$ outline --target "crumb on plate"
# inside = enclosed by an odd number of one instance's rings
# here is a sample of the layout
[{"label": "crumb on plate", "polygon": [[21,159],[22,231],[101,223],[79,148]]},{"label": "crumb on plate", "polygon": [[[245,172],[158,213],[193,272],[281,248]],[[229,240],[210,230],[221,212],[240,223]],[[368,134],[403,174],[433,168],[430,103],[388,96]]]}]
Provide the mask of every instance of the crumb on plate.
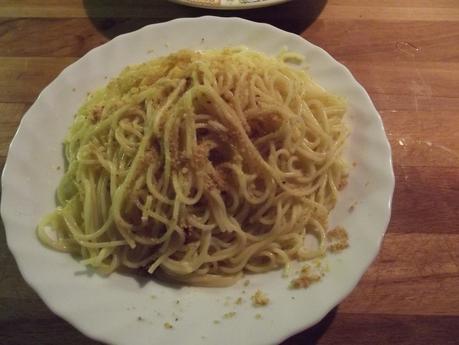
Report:
[{"label": "crumb on plate", "polygon": [[327,232],[327,239],[328,239],[330,243],[328,246],[327,250],[333,253],[341,251],[349,247],[348,236],[347,231],[343,228],[339,226]]},{"label": "crumb on plate", "polygon": [[295,289],[302,288],[306,288],[310,286],[312,284],[321,280],[321,276],[324,274],[320,274],[315,271],[311,270],[311,266],[305,265],[302,269],[298,277],[294,279],[290,282],[290,288]]},{"label": "crumb on plate", "polygon": [[252,300],[252,304],[255,306],[266,306],[270,301],[266,294],[262,292],[259,288],[251,298]]},{"label": "crumb on plate", "polygon": [[236,314],[236,312],[227,312],[229,313],[225,313],[223,317],[223,318],[228,319],[234,317]]},{"label": "crumb on plate", "polygon": [[344,179],[343,177],[337,187],[337,188],[340,192],[342,190],[347,186],[348,182],[348,178],[346,177],[344,177]]}]

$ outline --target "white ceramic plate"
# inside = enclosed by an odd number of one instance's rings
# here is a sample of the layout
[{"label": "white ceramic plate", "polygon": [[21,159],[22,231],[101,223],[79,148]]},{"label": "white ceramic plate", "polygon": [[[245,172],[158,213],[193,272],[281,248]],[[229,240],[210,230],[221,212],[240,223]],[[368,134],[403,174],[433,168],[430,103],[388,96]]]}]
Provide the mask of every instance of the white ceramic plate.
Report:
[{"label": "white ceramic plate", "polygon": [[[379,116],[366,92],[345,68],[324,51],[299,37],[270,26],[235,18],[202,17],[194,19],[181,19],[145,27],[135,32],[120,36],[95,49],[67,68],[44,90],[24,117],[10,148],[2,179],[3,188],[1,210],[6,230],[8,244],[26,281],[32,286],[51,309],[88,336],[108,343],[132,345],[173,344],[275,344],[319,321],[352,290],[377,254],[390,217],[390,207],[394,184],[390,148]],[[352,131],[346,150],[347,159],[358,164],[351,171],[349,183],[332,214],[331,225],[343,225],[350,233],[350,248],[342,253],[327,258],[330,271],[321,282],[303,290],[288,290],[289,280],[282,278],[280,271],[252,276],[248,288],[242,282],[230,288],[170,287],[151,280],[118,274],[105,278],[90,273],[69,255],[52,251],[42,246],[34,234],[39,217],[55,208],[54,193],[62,173],[57,167],[63,166],[62,141],[76,111],[84,100],[87,92],[105,84],[109,78],[118,74],[126,65],[140,62],[184,48],[200,49],[242,45],[274,55],[284,46],[305,56],[313,77],[327,89],[348,99],[349,105],[348,121]],[[250,305],[250,297],[259,287],[272,299],[267,307],[255,308]],[[228,319],[223,318],[223,314],[234,311],[237,315]],[[233,301],[240,296],[245,300],[238,306]],[[174,329],[165,329],[164,322],[170,322]],[[347,209],[355,203],[355,210],[350,214]],[[259,312],[261,319],[254,318]]]},{"label": "white ceramic plate", "polygon": [[229,10],[244,9],[264,7],[270,6],[286,2],[291,0],[169,0],[181,4],[196,7],[215,9],[222,9]]}]

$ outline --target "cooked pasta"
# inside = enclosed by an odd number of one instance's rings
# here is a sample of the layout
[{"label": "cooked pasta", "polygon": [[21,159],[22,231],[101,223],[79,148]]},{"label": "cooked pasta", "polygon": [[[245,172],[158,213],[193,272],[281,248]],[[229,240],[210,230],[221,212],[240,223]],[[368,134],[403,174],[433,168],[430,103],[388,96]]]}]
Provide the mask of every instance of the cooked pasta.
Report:
[{"label": "cooked pasta", "polygon": [[[327,247],[327,219],[347,178],[341,152],[348,132],[343,122],[346,106],[342,99],[329,93],[315,83],[307,73],[283,61],[293,56],[281,54],[277,59],[242,47],[218,50],[198,51],[185,50],[135,66],[128,67],[105,87],[91,94],[78,112],[64,142],[67,166],[57,191],[59,206],[39,223],[37,234],[43,243],[57,250],[77,254],[84,264],[108,274],[120,268],[139,269],[188,284],[207,286],[223,286],[232,284],[246,272],[263,272],[286,266],[291,260],[306,260],[323,255]],[[305,246],[305,237],[312,234],[319,244],[311,248]]]}]

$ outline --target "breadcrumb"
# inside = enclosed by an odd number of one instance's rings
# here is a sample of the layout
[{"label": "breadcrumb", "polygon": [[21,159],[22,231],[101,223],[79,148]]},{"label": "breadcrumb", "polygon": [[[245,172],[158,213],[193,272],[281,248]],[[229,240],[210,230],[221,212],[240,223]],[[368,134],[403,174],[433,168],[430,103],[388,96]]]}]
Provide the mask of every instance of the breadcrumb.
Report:
[{"label": "breadcrumb", "polygon": [[173,327],[173,325],[168,322],[165,322],[164,324],[164,328],[168,329],[172,329]]},{"label": "breadcrumb", "polygon": [[348,235],[345,229],[341,227],[336,227],[328,232],[327,235],[327,239],[329,240],[330,244],[329,243],[327,250],[333,253],[341,251],[349,247],[348,239]]},{"label": "breadcrumb", "polygon": [[253,296],[251,296],[253,306],[266,306],[270,301],[268,297],[260,290],[257,290]]},{"label": "breadcrumb", "polygon": [[347,176],[346,178],[345,176],[344,179],[343,177],[337,187],[337,188],[340,192],[342,190],[347,186],[348,182]]},{"label": "breadcrumb", "polygon": [[258,320],[262,318],[261,314],[257,313],[255,316],[255,320],[256,319]]},{"label": "breadcrumb", "polygon": [[236,314],[236,312],[227,312],[229,313],[225,313],[223,317],[223,318],[228,319],[234,317]]},{"label": "breadcrumb", "polygon": [[240,297],[236,299],[235,304],[239,305],[243,303],[243,299]]},{"label": "breadcrumb", "polygon": [[333,253],[336,253],[341,251],[349,247],[349,244],[347,243],[336,243],[329,245],[328,250],[329,251]]},{"label": "breadcrumb", "polygon": [[311,267],[307,265],[303,267],[299,276],[291,281],[290,284],[290,288],[295,289],[302,288],[306,288],[310,286],[312,284],[321,280],[321,275],[315,272],[312,272]]},{"label": "breadcrumb", "polygon": [[91,110],[88,116],[88,118],[92,123],[96,123],[100,121],[102,119],[103,109],[104,111],[104,106],[99,105],[95,105]]}]

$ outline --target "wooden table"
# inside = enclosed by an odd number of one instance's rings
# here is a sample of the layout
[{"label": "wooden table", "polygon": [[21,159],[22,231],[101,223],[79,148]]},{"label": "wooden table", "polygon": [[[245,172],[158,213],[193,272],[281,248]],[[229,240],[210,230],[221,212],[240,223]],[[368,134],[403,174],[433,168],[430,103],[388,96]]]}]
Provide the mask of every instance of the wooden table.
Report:
[{"label": "wooden table", "polygon": [[[354,291],[318,325],[286,341],[284,345],[309,344],[457,344],[459,337],[459,0],[300,0],[271,9],[226,13],[187,8],[158,0],[0,0],[0,168],[5,164],[8,145],[23,115],[42,89],[65,67],[93,48],[120,34],[149,24],[180,17],[208,14],[241,16],[258,21],[268,22],[295,33],[322,47],[347,66],[368,91],[381,114],[392,146],[396,180],[392,219],[380,254]],[[0,344],[11,345],[44,344],[98,344],[83,335],[51,312],[23,280],[7,247],[3,228],[0,232]]]}]

